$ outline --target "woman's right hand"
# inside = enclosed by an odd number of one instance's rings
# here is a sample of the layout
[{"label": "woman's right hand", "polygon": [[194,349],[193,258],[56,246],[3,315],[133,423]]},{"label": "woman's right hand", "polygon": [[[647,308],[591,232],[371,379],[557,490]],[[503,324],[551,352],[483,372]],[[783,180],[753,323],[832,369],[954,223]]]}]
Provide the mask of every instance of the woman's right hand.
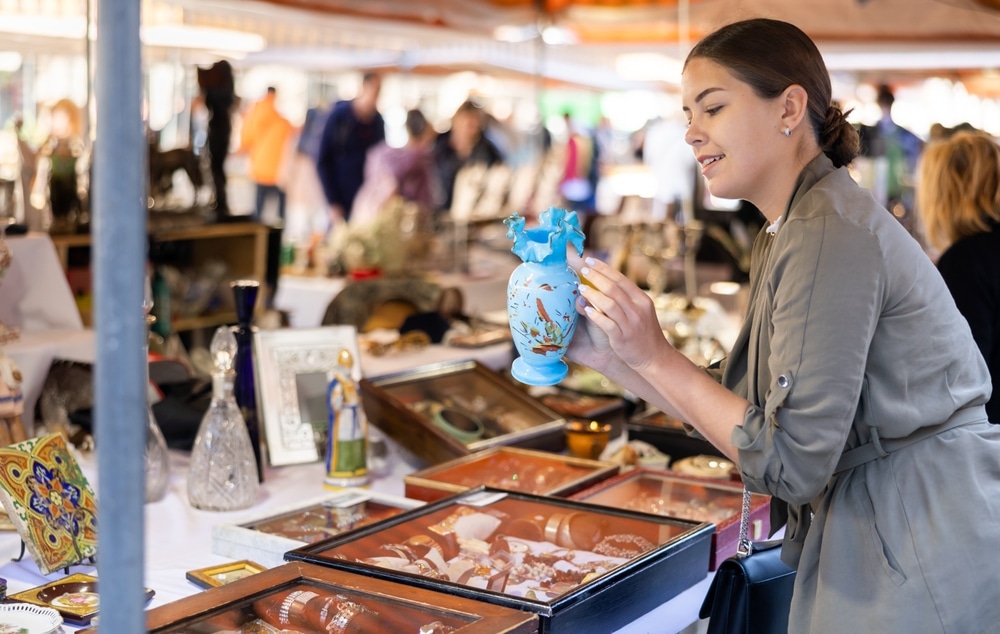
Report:
[{"label": "woman's right hand", "polygon": [[586,326],[578,343],[576,333],[567,352],[570,358],[600,371],[609,364],[617,360],[638,372],[659,355],[674,352],[663,333],[651,297],[609,264],[587,257],[580,270],[581,282],[577,309],[586,319]]}]

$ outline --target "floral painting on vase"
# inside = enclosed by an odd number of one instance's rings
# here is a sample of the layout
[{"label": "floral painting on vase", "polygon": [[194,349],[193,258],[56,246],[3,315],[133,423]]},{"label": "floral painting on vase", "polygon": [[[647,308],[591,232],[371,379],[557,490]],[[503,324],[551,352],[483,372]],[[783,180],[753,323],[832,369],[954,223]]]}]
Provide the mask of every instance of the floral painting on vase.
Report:
[{"label": "floral painting on vase", "polygon": [[97,539],[96,496],[60,434],[52,434],[0,448],[0,500],[43,575],[84,561],[95,556]]}]

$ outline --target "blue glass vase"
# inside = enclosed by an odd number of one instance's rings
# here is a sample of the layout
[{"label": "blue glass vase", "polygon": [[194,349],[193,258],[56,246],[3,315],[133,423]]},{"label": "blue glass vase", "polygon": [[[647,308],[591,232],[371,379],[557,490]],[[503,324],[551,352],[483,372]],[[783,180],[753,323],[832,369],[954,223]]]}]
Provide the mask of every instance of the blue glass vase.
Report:
[{"label": "blue glass vase", "polygon": [[255,380],[255,366],[253,352],[253,334],[256,328],[251,325],[260,285],[256,280],[237,280],[230,283],[233,292],[238,325],[232,329],[238,346],[234,366],[236,375],[234,383],[234,397],[244,419],[249,434],[255,457],[259,481],[264,482],[264,472],[261,451],[260,435],[256,401]]},{"label": "blue glass vase", "polygon": [[524,261],[512,273],[508,283],[507,296],[508,317],[514,343],[520,356],[512,363],[511,374],[516,380],[529,385],[554,385],[566,377],[568,369],[563,357],[575,331],[578,315],[574,305],[579,293],[577,273],[567,264],[567,249],[571,244],[580,256],[583,252],[584,237],[576,212],[551,208],[541,213],[538,227],[525,228],[526,219],[515,213],[503,222],[508,227],[507,236],[515,242],[511,250]]}]

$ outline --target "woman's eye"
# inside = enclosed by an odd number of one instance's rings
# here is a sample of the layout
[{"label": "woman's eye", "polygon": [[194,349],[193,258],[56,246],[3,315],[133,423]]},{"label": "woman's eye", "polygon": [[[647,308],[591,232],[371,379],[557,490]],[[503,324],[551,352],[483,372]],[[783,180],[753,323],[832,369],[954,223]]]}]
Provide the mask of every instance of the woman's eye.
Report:
[{"label": "woman's eye", "polygon": [[706,113],[710,115],[711,116],[713,116],[719,112],[722,108],[722,106],[716,106],[714,107],[706,108]]}]

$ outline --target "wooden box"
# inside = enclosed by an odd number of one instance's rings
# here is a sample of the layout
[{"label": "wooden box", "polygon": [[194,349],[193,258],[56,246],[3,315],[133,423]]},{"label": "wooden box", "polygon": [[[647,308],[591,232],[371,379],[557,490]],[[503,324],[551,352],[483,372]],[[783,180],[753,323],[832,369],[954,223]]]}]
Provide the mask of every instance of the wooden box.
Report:
[{"label": "wooden box", "polygon": [[479,600],[539,615],[539,632],[606,633],[618,629],[706,578],[712,528],[710,524],[644,514],[553,498],[480,487],[424,506],[364,528],[286,553],[286,558],[355,571],[378,578],[400,581],[446,594]]},{"label": "wooden box", "polygon": [[[617,508],[715,524],[709,569],[714,571],[723,560],[735,554],[738,542],[743,490],[739,484],[707,478],[700,478],[661,470],[637,469],[596,484],[573,495],[570,499]],[[752,493],[751,499],[749,534],[751,540],[766,539],[770,529],[770,497]]]},{"label": "wooden box", "polygon": [[[444,595],[423,589],[300,562],[282,565],[147,611],[147,631],[156,634],[188,632],[417,632],[467,634],[528,634],[537,632],[537,616],[484,602]],[[98,630],[86,630],[92,634]]]},{"label": "wooden box", "polygon": [[501,489],[542,495],[567,496],[617,474],[620,466],[611,463],[511,447],[497,447],[459,458],[404,476],[405,494],[408,498],[427,501],[434,501],[482,485]]},{"label": "wooden box", "polygon": [[557,389],[551,392],[535,396],[539,401],[566,419],[573,419],[606,423],[612,426],[610,434],[610,438],[617,438],[624,431],[626,422],[626,404],[623,397],[608,395],[592,395],[565,389]]},{"label": "wooden box", "polygon": [[212,528],[212,552],[225,557],[255,561],[266,567],[273,567],[284,563],[284,552],[399,514],[405,510],[419,507],[423,502],[360,489],[348,489],[341,492],[327,495],[271,512],[265,516],[250,517],[236,524],[219,524]]},{"label": "wooden box", "polygon": [[360,385],[364,408],[369,421],[418,456],[432,464],[436,464],[492,447],[513,445],[559,452],[566,446],[563,431],[564,419],[494,371],[474,360],[429,365],[386,376],[362,379]]},{"label": "wooden box", "polygon": [[669,456],[672,461],[698,455],[723,456],[722,452],[706,440],[688,434],[680,421],[659,410],[653,409],[634,416],[625,424],[629,440],[638,440],[648,443]]}]

